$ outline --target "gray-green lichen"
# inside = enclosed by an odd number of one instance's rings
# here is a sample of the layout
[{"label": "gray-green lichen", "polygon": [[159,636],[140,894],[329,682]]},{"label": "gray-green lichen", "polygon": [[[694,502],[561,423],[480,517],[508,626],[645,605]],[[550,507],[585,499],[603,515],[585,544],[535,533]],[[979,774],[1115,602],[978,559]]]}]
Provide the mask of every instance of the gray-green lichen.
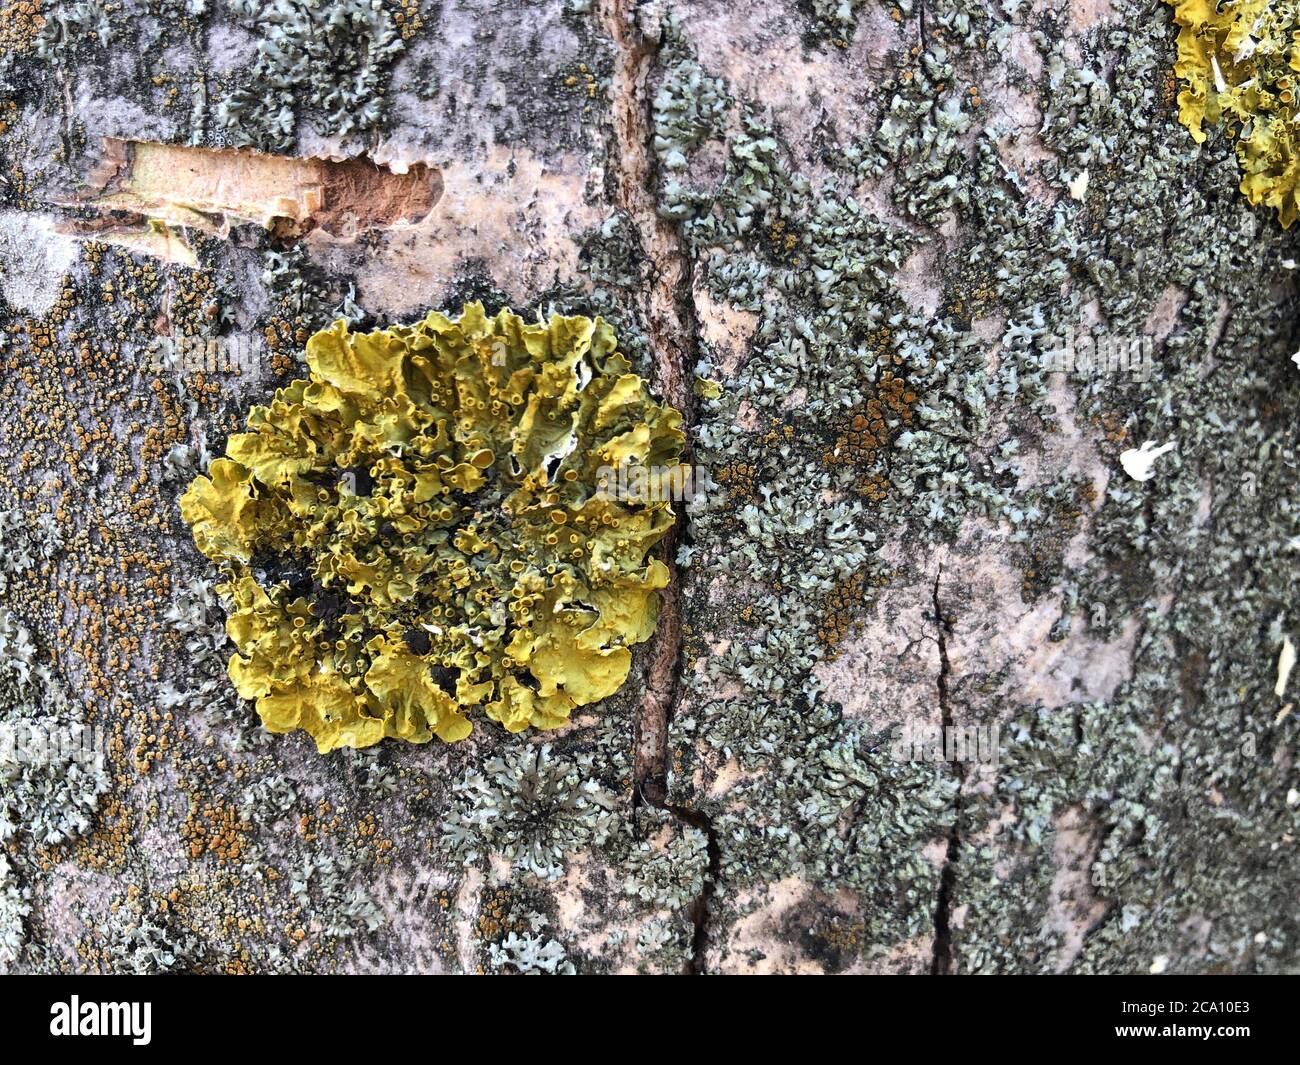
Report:
[{"label": "gray-green lichen", "polygon": [[650,808],[639,812],[635,832],[626,832],[610,846],[611,865],[621,874],[621,892],[655,906],[678,912],[687,911],[703,895],[709,875],[708,839],[705,832],[697,826],[679,823],[670,811]]},{"label": "gray-green lichen", "polygon": [[496,852],[508,859],[516,870],[552,879],[563,875],[566,855],[605,841],[615,827],[618,798],[591,777],[593,758],[589,753],[573,760],[553,753],[550,744],[519,749],[515,758],[495,757],[480,770],[470,770],[457,787],[451,809],[444,820],[445,840],[466,863]]},{"label": "gray-green lichen", "polygon": [[[20,846],[55,847],[89,833],[100,798],[108,787],[104,753],[94,730],[88,729],[48,668],[38,660],[38,650],[27,628],[8,610],[0,607],[0,842],[17,853]],[[0,854],[0,961],[9,966],[19,958],[25,939],[24,919],[31,913],[31,891],[7,855]]]},{"label": "gray-green lichen", "polygon": [[8,965],[17,960],[25,940],[25,919],[30,913],[29,891],[20,884],[14,874],[10,861],[4,854],[0,852],[0,963]]},{"label": "gray-green lichen", "polygon": [[576,970],[561,944],[552,939],[545,939],[529,933],[522,935],[512,931],[499,943],[493,943],[490,947],[490,960],[495,971],[523,975],[574,975]]},{"label": "gray-green lichen", "polygon": [[392,12],[379,0],[334,0],[325,4],[280,0],[267,4],[251,0],[233,0],[232,10],[259,38],[256,57],[247,70],[236,75],[238,86],[216,104],[216,123],[233,145],[280,151],[292,150],[301,116],[310,116],[324,134],[342,137],[375,131],[384,119],[389,66],[406,45]]},{"label": "gray-green lichen", "polygon": [[158,705],[166,710],[192,714],[204,713],[216,715],[233,729],[235,749],[266,745],[270,736],[253,718],[246,704],[233,689],[225,672],[232,648],[224,627],[225,614],[210,578],[194,577],[175,588],[174,602],[164,616],[168,627],[182,638],[188,665],[184,678],[160,680],[157,695]]},{"label": "gray-green lichen", "polygon": [[57,522],[47,513],[36,515],[25,515],[17,510],[0,510],[0,595],[5,592],[11,578],[49,562],[57,556],[63,545]]},{"label": "gray-green lichen", "polygon": [[[682,133],[664,119],[656,146],[667,175],[712,174],[692,161],[724,150],[721,182],[664,181],[660,211],[681,223],[700,284],[719,302],[757,314],[754,341],[717,401],[702,404],[696,452],[725,488],[695,515],[682,556],[702,589],[725,574],[727,612],[690,607],[690,622],[717,646],[688,677],[691,708],[672,724],[683,773],[672,780],[678,801],[708,810],[721,843],[720,909],[740,886],[789,876],[860,891],[878,949],[923,930],[937,906],[938,871],[916,855],[952,816],[959,817],[954,905],[968,916],[952,938],[957,971],[1011,970],[1061,963],[1082,971],[1144,971],[1189,921],[1216,921],[1216,935],[1186,968],[1277,965],[1270,953],[1297,934],[1280,898],[1296,886],[1285,866],[1295,811],[1288,806],[1287,719],[1270,727],[1276,641],[1240,642],[1295,600],[1286,547],[1295,533],[1289,504],[1262,513],[1259,500],[1286,500],[1293,474],[1281,411],[1296,388],[1287,364],[1288,303],[1259,293],[1285,276],[1286,240],[1233,199],[1236,177],[1224,146],[1190,149],[1161,93],[1172,39],[1158,4],[1132,2],[1076,46],[1055,15],[927,3],[925,46],[877,96],[876,131],[821,153],[805,177],[796,151],[747,99],[717,104],[722,88],[691,50],[689,20],[666,29],[657,116],[709,114]],[[1018,729],[993,797],[966,794],[958,810],[950,766],[900,767],[870,750],[874,738],[827,706],[815,665],[828,654],[817,628],[833,590],[860,573],[858,619],[871,619],[870,587],[919,577],[879,561],[881,547],[919,558],[979,517],[995,521],[1019,553],[1027,604],[1050,590],[1063,601],[1054,639],[1076,628],[1113,640],[1131,619],[1142,627],[1131,680],[1108,702],[1028,709],[1048,732],[1028,756]],[[1062,330],[1098,320],[1114,335],[1144,335],[1171,299],[1178,301],[1153,382],[1103,375],[1075,380],[1074,428],[1116,472],[1097,508],[1068,469],[1027,480],[1024,453],[1050,444],[1060,421],[1041,358]],[[1108,829],[1095,872],[1102,917],[1078,954],[1059,958],[1048,912],[1060,815],[1075,802]],[[870,401],[887,367],[918,397],[910,423],[885,426],[886,461],[824,463],[824,425]],[[1179,459],[1157,483],[1139,487],[1118,472],[1119,439],[1177,438]],[[1041,154],[1017,155],[1030,127],[988,115],[1002,83],[1041,106]],[[953,684],[957,713],[981,718],[1005,677],[969,661]],[[903,282],[911,255],[938,245],[936,309],[920,311]],[[756,772],[721,798],[705,795],[692,778],[734,757]],[[857,847],[826,829],[849,795],[861,796],[848,825],[887,847]],[[1247,472],[1250,493],[1210,491],[1212,522],[1201,518],[1211,471],[1234,487]],[[896,218],[865,207],[862,184],[883,182]],[[1079,720],[1110,721],[1104,744],[1073,742]],[[1081,536],[1094,557],[1082,566],[1064,564],[1068,543]],[[1017,860],[1015,891],[993,871],[1009,850]],[[1257,942],[1252,913],[1287,926]],[[856,488],[865,468],[888,482],[864,495]],[[1257,732],[1258,753],[1241,754],[1243,729]],[[1182,821],[1199,781],[1196,829]],[[908,890],[872,900],[873,885]]]}]

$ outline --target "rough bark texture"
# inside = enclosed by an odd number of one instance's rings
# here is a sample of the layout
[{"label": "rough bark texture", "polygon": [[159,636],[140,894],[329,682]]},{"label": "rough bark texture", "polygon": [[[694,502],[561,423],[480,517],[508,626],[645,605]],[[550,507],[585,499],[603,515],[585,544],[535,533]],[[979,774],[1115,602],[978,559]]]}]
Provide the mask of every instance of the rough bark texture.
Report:
[{"label": "rough bark texture", "polygon": [[[0,762],[0,962],[10,971],[1278,972],[1300,963],[1297,716],[1274,690],[1283,638],[1296,631],[1295,280],[1296,238],[1242,200],[1229,140],[1195,145],[1175,117],[1171,18],[1159,0],[1031,2],[828,0],[521,0],[58,3],[22,0],[0,12],[0,675],[4,724],[97,728],[103,764]],[[216,578],[179,519],[176,498],[250,406],[302,373],[302,341],[339,315],[380,326],[474,299],[523,311],[604,314],[642,375],[688,416],[691,458],[711,479],[663,549],[673,572],[655,639],[638,648],[626,687],[555,733],[510,735],[481,720],[469,741],[317,755],[306,735],[269,736],[230,688]],[[166,198],[104,203],[135,141],[190,147],[208,210],[160,227]],[[183,336],[256,340],[257,372],[156,372],[150,342]],[[1150,341],[1151,371],[1047,372],[1044,354],[1085,331]],[[898,736],[922,726],[997,730],[997,761],[898,758]],[[1119,454],[1146,441],[1175,443],[1144,483],[1122,471]],[[250,164],[253,151],[346,163]]]}]

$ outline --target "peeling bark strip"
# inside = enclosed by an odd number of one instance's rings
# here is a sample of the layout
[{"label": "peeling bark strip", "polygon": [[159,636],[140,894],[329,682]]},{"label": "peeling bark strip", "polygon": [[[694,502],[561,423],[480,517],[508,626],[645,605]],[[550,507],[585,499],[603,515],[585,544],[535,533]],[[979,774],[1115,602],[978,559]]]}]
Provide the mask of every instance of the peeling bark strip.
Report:
[{"label": "peeling bark strip", "polygon": [[690,418],[692,395],[687,376],[694,361],[697,334],[692,295],[691,259],[675,224],[658,216],[655,192],[658,177],[654,154],[653,98],[647,85],[656,63],[658,51],[657,25],[652,40],[637,20],[636,0],[603,0],[600,13],[606,31],[616,47],[617,55],[610,91],[616,146],[618,204],[634,222],[652,269],[643,311],[656,359],[657,383],[664,397]]},{"label": "peeling bark strip", "polygon": [[[658,215],[655,193],[658,177],[654,151],[653,98],[647,87],[659,54],[657,26],[649,33],[637,20],[637,0],[603,0],[598,7],[599,17],[617,53],[610,91],[614,131],[618,204],[635,225],[650,266],[650,282],[640,307],[654,356],[655,383],[662,396],[681,411],[688,427],[693,421],[693,394],[688,380],[698,346],[691,259],[677,226]],[[668,726],[681,694],[682,594],[676,562],[677,541],[687,519],[679,502],[678,519],[662,543],[671,578],[660,599],[660,616],[652,642],[646,689],[637,717],[634,744],[634,806],[643,803],[668,810],[680,821],[705,833],[709,865],[701,894],[690,904],[693,934],[685,975],[700,974],[709,940],[709,907],[720,876],[721,854],[717,833],[707,813],[667,802]]]},{"label": "peeling bark strip", "polygon": [[[692,396],[688,381],[689,368],[693,365],[697,331],[693,309],[691,261],[676,225],[658,216],[654,199],[657,177],[653,146],[652,98],[647,86],[657,58],[657,44],[637,22],[636,5],[632,0],[604,0],[599,9],[601,21],[617,52],[610,92],[614,131],[618,204],[635,224],[652,271],[641,309],[655,358],[655,383],[662,396],[682,411],[688,425],[692,420]],[[634,786],[636,800],[663,807],[667,799],[667,729],[680,687],[679,663],[682,639],[681,596],[675,560],[678,532],[685,520],[679,512],[679,520],[662,543],[671,581],[661,598],[660,617],[651,648],[651,663],[636,728]]]},{"label": "peeling bark strip", "polygon": [[71,233],[111,241],[117,233],[133,246],[157,245],[155,253],[176,262],[186,256],[170,247],[177,240],[149,241],[146,234],[159,231],[158,223],[226,237],[233,223],[252,222],[284,236],[300,236],[318,228],[335,237],[349,238],[371,229],[418,222],[427,216],[443,194],[441,172],[417,161],[402,174],[363,157],[338,161],[319,158],[302,159],[247,150],[200,148],[106,137],[102,162],[87,176],[88,194],[69,206],[91,207],[101,214],[99,220],[72,224]]}]

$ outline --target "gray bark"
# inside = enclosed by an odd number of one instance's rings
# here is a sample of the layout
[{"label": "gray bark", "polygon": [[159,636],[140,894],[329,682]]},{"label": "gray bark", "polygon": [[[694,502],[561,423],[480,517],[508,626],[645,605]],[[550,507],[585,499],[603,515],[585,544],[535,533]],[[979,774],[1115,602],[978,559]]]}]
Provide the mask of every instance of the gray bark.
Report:
[{"label": "gray bark", "polygon": [[[1244,201],[1229,141],[1191,142],[1170,98],[1174,32],[1164,3],[983,4],[560,0],[259,6],[128,0],[110,16],[97,3],[32,3],[0,27],[0,577],[0,673],[7,724],[53,719],[100,729],[104,766],[5,768],[0,954],[11,971],[1283,972],[1298,964],[1296,715],[1276,685],[1284,638],[1295,631],[1295,495],[1294,236]],[[640,372],[689,417],[691,460],[712,478],[663,550],[674,570],[657,629],[620,692],[555,733],[510,735],[481,720],[469,741],[318,755],[306,735],[268,736],[226,681],[221,608],[175,503],[197,466],[274,386],[300,376],[303,339],[342,312],[369,328],[470,301],[607,317]],[[172,145],[223,189],[229,210],[159,230],[168,202],[109,204],[141,141]],[[272,338],[255,375],[149,373],[144,351],[160,334]],[[1150,365],[1052,373],[1044,354],[1092,333],[1134,341]],[[942,730],[974,729],[998,748],[939,757],[924,741]],[[251,151],[300,160],[365,159],[362,169],[256,170]],[[1145,441],[1174,444],[1139,482],[1119,458]],[[294,224],[261,225],[268,196]],[[305,189],[336,181],[324,210]]]}]

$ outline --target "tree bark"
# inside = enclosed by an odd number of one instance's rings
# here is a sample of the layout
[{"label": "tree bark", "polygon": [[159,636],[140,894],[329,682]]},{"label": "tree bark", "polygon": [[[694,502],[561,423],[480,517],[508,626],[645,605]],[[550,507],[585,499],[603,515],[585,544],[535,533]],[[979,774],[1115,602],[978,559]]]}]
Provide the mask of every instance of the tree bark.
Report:
[{"label": "tree bark", "polygon": [[[39,0],[14,6],[0,35],[0,708],[6,729],[89,727],[98,759],[3,767],[0,963],[12,971],[1039,972],[1284,972],[1300,963],[1297,722],[1282,661],[1296,631],[1295,236],[1242,198],[1231,140],[1217,133],[1198,146],[1176,119],[1174,26],[1160,0],[1019,4],[659,0],[329,0],[314,7],[127,0],[117,9]],[[522,313],[604,315],[653,391],[683,412],[700,488],[659,550],[673,577],[624,689],[554,732],[510,735],[482,717],[469,740],[318,754],[306,735],[270,736],[230,687],[217,573],[195,548],[176,499],[254,405],[304,373],[303,342],[339,315],[372,329],[474,301]],[[156,364],[158,349],[209,351],[250,357]]]}]

